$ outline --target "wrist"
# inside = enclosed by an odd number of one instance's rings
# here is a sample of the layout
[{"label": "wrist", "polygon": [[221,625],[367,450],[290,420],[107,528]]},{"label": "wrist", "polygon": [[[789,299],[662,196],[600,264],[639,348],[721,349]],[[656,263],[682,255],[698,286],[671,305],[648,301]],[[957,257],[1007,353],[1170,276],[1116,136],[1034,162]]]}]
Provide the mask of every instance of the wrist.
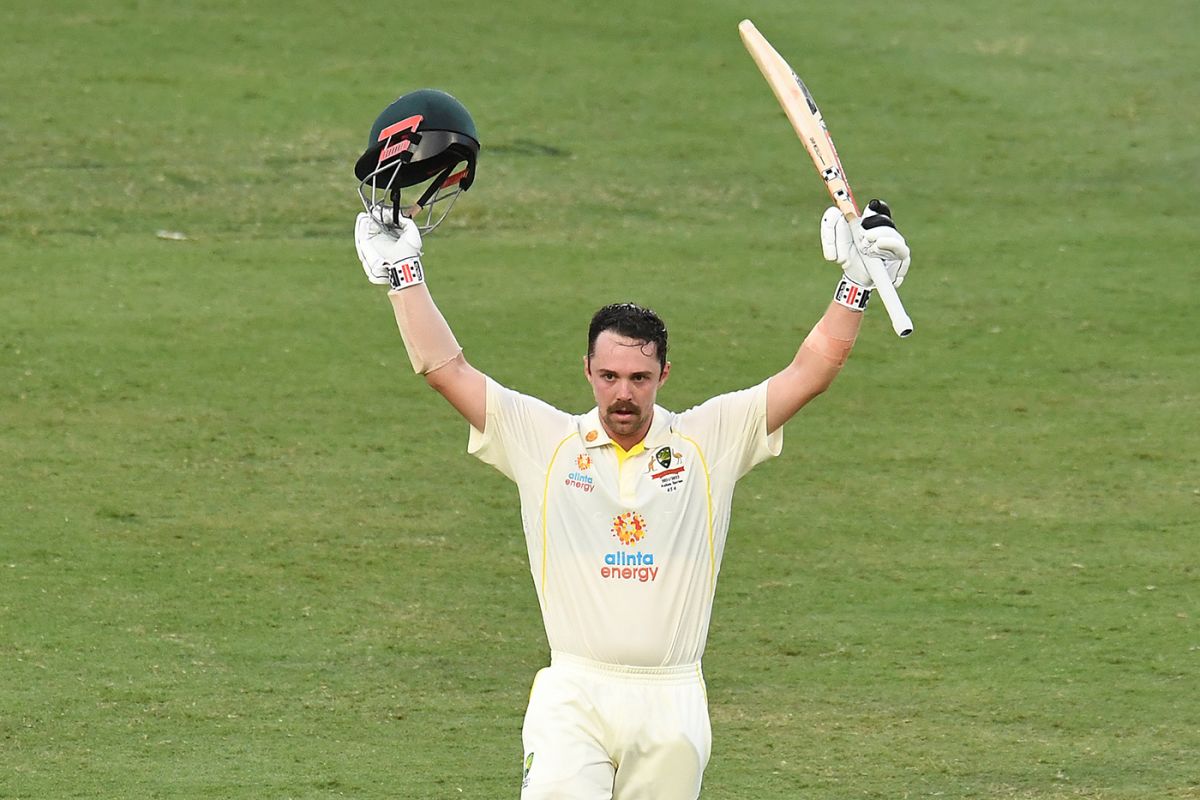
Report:
[{"label": "wrist", "polygon": [[836,286],[833,298],[835,302],[855,312],[862,312],[866,307],[872,293],[872,288],[864,286],[843,275]]},{"label": "wrist", "polygon": [[398,290],[424,283],[424,276],[422,264],[419,256],[415,255],[384,266],[389,280],[389,284],[392,290]]}]

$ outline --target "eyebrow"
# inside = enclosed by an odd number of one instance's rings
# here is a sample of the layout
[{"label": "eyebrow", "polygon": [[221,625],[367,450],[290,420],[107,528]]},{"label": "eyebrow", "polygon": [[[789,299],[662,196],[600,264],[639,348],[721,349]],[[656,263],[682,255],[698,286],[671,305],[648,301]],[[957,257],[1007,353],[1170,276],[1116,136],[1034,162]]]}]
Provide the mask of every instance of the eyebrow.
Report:
[{"label": "eyebrow", "polygon": [[[630,377],[652,377],[653,373],[652,371],[647,370],[645,371],[637,371],[630,373]],[[609,369],[601,368],[597,370],[601,375],[618,375],[616,371]]]}]

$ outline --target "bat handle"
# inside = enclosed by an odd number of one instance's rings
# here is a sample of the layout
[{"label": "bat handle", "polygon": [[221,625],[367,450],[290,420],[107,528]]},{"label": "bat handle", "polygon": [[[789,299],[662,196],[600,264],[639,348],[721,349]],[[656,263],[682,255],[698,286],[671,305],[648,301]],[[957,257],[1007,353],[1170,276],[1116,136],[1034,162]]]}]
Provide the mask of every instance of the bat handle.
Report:
[{"label": "bat handle", "polygon": [[906,311],[886,269],[878,259],[868,258],[864,260],[870,275],[875,285],[875,292],[882,300],[889,316],[893,328],[898,337],[905,338],[913,333],[913,322]]},{"label": "bat handle", "polygon": [[[878,259],[866,257],[863,260],[875,286],[875,293],[883,302],[895,332],[900,338],[906,338],[913,333],[913,322],[905,309],[886,269]],[[852,199],[837,203],[839,208],[854,230],[860,230],[860,216],[856,205]],[[857,247],[857,233],[854,240]]]}]

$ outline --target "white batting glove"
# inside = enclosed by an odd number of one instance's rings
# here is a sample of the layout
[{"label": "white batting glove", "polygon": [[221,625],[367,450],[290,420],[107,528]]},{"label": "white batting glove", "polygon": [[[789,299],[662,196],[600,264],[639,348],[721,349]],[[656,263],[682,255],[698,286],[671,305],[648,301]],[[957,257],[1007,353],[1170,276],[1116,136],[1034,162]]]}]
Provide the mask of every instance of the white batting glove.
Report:
[{"label": "white batting glove", "polygon": [[361,212],[357,215],[355,227],[355,243],[359,258],[369,281],[375,284],[388,285],[393,289],[402,289],[425,282],[420,256],[422,252],[422,239],[417,223],[401,215],[399,228],[386,227],[366,213]]},{"label": "white batting glove", "polygon": [[875,285],[865,263],[871,258],[883,266],[896,288],[902,283],[910,265],[910,250],[891,218],[890,208],[882,200],[871,200],[860,218],[852,224],[847,222],[839,210],[833,206],[827,209],[821,220],[821,239],[823,255],[829,261],[839,263],[845,275],[835,291],[834,300],[853,310],[863,310]]}]

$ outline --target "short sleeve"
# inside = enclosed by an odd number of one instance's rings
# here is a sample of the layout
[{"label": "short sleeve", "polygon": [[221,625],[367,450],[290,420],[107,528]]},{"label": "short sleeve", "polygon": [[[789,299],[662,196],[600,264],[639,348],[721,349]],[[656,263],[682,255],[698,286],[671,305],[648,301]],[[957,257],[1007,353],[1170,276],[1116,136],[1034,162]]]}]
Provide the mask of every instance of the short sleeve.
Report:
[{"label": "short sleeve", "polygon": [[781,453],[783,441],[783,426],[771,434],[767,433],[766,413],[767,403],[767,380],[758,385],[744,390],[720,395],[680,414],[677,423],[680,431],[700,442],[710,461],[710,468],[716,471],[726,471],[735,480],[741,477],[758,464]]},{"label": "short sleeve", "polygon": [[471,427],[467,451],[518,483],[527,476],[540,474],[558,442],[576,428],[572,416],[540,400],[509,389],[488,377],[484,431]]}]

